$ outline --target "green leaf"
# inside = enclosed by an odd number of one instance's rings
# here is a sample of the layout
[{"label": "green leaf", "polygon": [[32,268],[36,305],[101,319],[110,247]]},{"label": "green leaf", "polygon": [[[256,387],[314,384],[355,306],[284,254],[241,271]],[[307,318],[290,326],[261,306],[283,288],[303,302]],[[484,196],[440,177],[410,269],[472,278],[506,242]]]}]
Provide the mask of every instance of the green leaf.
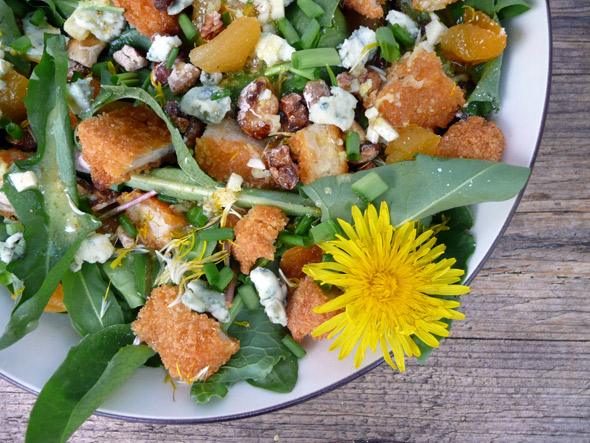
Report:
[{"label": "green leaf", "polygon": [[323,177],[310,184],[303,187],[302,191],[322,210],[322,220],[341,218],[346,221],[351,221],[351,207],[356,205],[362,210],[368,206],[351,189],[351,185],[368,173],[375,172],[391,187],[372,203],[379,207],[382,200],[387,202],[390,211],[391,223],[395,226],[401,226],[406,222],[420,219],[451,208],[489,201],[502,201],[514,197],[524,187],[530,173],[528,168],[514,166],[503,163],[478,160],[441,158],[418,155],[415,161],[399,162],[365,171],[331,177]]},{"label": "green leaf", "polygon": [[465,7],[470,7],[483,12],[492,17],[494,16],[496,7],[495,4],[496,0],[467,0],[461,1],[449,5],[443,10],[437,12],[443,21],[448,26],[456,25],[461,19],[465,11]]},{"label": "green leaf", "polygon": [[442,222],[444,217],[448,220],[446,226],[450,229],[439,232],[436,237],[439,243],[445,244],[446,248],[444,254],[439,257],[439,260],[455,258],[456,262],[453,267],[467,271],[467,262],[469,258],[475,251],[475,241],[472,235],[465,232],[473,226],[473,217],[469,208],[465,206],[451,209],[433,216],[432,224],[437,224]]},{"label": "green leaf", "polygon": [[202,171],[186,146],[180,133],[164,112],[156,100],[141,88],[122,86],[102,85],[100,92],[96,98],[91,109],[81,117],[86,118],[92,115],[106,104],[123,99],[133,99],[138,100],[148,105],[166,124],[171,134],[172,140],[176,153],[178,164],[187,175],[197,184],[204,186],[213,186],[217,183]]},{"label": "green leaf", "polygon": [[9,264],[8,270],[24,281],[25,288],[13,311],[9,322],[0,340],[0,349],[6,348],[36,328],[38,320],[51,296],[70,264],[83,239],[100,226],[100,222],[91,216],[78,210],[75,206],[77,199],[76,179],[73,156],[73,138],[66,95],[66,84],[68,61],[64,37],[56,35],[47,35],[44,56],[31,75],[26,103],[30,122],[38,144],[36,155],[11,167],[10,172],[34,171],[38,177],[38,188],[17,192],[9,179],[5,180],[3,189],[25,228],[24,237],[26,243],[25,256]]},{"label": "green leaf", "polygon": [[496,0],[495,10],[500,20],[504,20],[512,18],[522,14],[530,10],[530,6],[528,4],[525,0]]},{"label": "green leaf", "polygon": [[332,25],[332,20],[338,8],[339,0],[313,0],[320,6],[321,6],[324,11],[324,14],[317,18],[319,24],[323,27],[328,27]]},{"label": "green leaf", "polygon": [[102,266],[103,271],[111,281],[114,286],[132,309],[144,305],[146,296],[150,294],[153,285],[153,281],[157,273],[157,267],[158,263],[148,253],[132,253],[123,258],[121,265],[114,268],[110,266],[113,260],[106,261]]},{"label": "green leaf", "polygon": [[63,291],[63,300],[74,329],[83,336],[93,333],[112,325],[124,323],[124,316],[108,284],[103,278],[98,264],[84,263],[80,271],[76,272],[67,271],[62,279]]},{"label": "green leaf", "polygon": [[264,377],[257,379],[247,380],[247,382],[253,386],[279,393],[287,393],[293,390],[298,378],[298,365],[297,358],[291,353],[284,359],[279,361],[273,368],[271,372]]},{"label": "green leaf", "polygon": [[[13,10],[4,0],[0,0],[0,42],[5,46],[7,46],[22,35],[16,21]],[[14,65],[16,70],[20,73],[28,77],[30,70],[30,62],[21,57],[13,56],[9,51],[5,51],[5,59]]]},{"label": "green leaf", "polygon": [[193,383],[191,390],[191,395],[197,403],[206,403],[214,396],[222,398],[227,394],[227,387],[232,385],[241,380],[260,380],[265,378],[279,361],[287,358],[290,352],[282,343],[283,329],[281,325],[271,323],[262,306],[249,311],[244,304],[227,330],[229,336],[236,338],[240,341],[240,349],[232,358],[207,380]]},{"label": "green leaf", "polygon": [[332,25],[328,27],[323,27],[320,32],[320,36],[318,42],[317,47],[321,48],[324,47],[333,47],[335,48],[343,42],[350,34],[348,30],[348,25],[346,19],[340,9],[336,8],[334,15]]},{"label": "green leaf", "polygon": [[70,349],[66,358],[42,389],[31,413],[26,435],[26,443],[41,442],[65,442],[86,419],[141,365],[156,353],[146,345],[132,346],[135,337],[129,325],[113,325],[83,338],[79,344]]},{"label": "green leaf", "polygon": [[147,53],[151,46],[151,40],[149,37],[139,33],[134,27],[130,27],[122,32],[119,36],[112,40],[109,46],[108,51],[109,55],[113,55],[117,51],[121,49],[124,45],[129,45],[139,50],[144,53]]},{"label": "green leaf", "polygon": [[500,83],[503,54],[496,58],[485,63],[483,66],[480,77],[475,88],[467,99],[467,102],[464,108],[465,112],[471,115],[485,116],[493,111],[498,111],[500,107]]}]

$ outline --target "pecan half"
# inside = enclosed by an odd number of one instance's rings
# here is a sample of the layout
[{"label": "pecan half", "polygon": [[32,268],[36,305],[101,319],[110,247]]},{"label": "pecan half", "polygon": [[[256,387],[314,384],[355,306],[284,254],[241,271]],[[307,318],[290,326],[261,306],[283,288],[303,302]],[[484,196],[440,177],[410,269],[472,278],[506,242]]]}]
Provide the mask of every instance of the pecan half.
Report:
[{"label": "pecan half", "polygon": [[269,169],[275,182],[285,189],[290,190],[294,188],[299,179],[299,167],[294,163],[288,145],[281,145],[276,148],[264,151],[264,157],[269,166]]},{"label": "pecan half", "polygon": [[184,135],[183,140],[188,148],[194,149],[196,145],[196,139],[202,136],[205,129],[205,124],[195,117],[191,117],[189,125]]},{"label": "pecan half", "polygon": [[280,99],[280,111],[285,115],[285,121],[282,129],[289,132],[294,132],[304,127],[308,122],[308,109],[304,103],[302,95],[295,93],[291,93]]},{"label": "pecan half", "polygon": [[367,143],[360,146],[360,157],[358,161],[349,161],[349,164],[356,166],[360,166],[370,162],[374,160],[379,154],[382,147],[378,144]]},{"label": "pecan half", "polygon": [[237,118],[238,123],[243,131],[252,137],[259,139],[265,138],[271,131],[280,129],[280,119],[278,115],[279,107],[279,102],[273,90],[269,80],[265,77],[260,77],[243,89],[238,100],[238,106],[239,110]]},{"label": "pecan half", "polygon": [[168,79],[168,84],[172,93],[175,95],[179,95],[188,91],[199,79],[201,72],[201,70],[195,66],[189,63],[179,62],[174,67]]},{"label": "pecan half", "polygon": [[155,9],[162,11],[166,11],[167,9],[173,1],[174,0],[154,0],[154,5]]},{"label": "pecan half", "polygon": [[168,115],[176,127],[178,128],[181,133],[185,133],[190,125],[190,121],[189,116],[181,111],[179,101],[171,100],[166,102],[163,109]]},{"label": "pecan half", "polygon": [[303,92],[303,96],[307,105],[309,109],[322,97],[331,95],[329,87],[325,81],[320,79],[316,81],[309,81],[304,88]]},{"label": "pecan half", "polygon": [[120,65],[128,72],[133,72],[143,68],[148,65],[148,60],[136,49],[129,45],[124,45],[121,49],[113,53],[113,59]]}]

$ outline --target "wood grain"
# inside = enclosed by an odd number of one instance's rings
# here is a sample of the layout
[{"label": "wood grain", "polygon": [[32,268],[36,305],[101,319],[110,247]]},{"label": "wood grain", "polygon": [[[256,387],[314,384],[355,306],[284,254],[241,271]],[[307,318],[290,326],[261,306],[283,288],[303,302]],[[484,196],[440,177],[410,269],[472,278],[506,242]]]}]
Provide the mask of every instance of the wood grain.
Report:
[{"label": "wood grain", "polygon": [[[76,442],[111,441],[115,442],[258,441],[449,441],[529,441],[533,442],[590,441],[590,147],[590,3],[584,0],[551,1],[554,38],[553,83],[546,128],[536,165],[517,213],[495,251],[472,285],[472,294],[463,301],[467,321],[457,323],[452,338],[445,341],[440,352],[435,352],[424,368],[412,364],[404,374],[395,373],[383,366],[347,385],[320,397],[282,411],[232,422],[203,425],[160,425],[124,422],[93,415],[71,439]],[[34,397],[0,379],[0,441],[22,441]]]}]

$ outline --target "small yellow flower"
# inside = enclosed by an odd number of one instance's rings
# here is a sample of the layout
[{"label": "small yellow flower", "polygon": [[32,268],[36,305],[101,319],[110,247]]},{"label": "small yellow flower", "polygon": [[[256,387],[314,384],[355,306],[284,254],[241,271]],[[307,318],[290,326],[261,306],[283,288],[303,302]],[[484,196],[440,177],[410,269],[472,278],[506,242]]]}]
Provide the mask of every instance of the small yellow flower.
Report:
[{"label": "small yellow flower", "polygon": [[[420,351],[412,336],[417,337],[430,346],[438,348],[439,342],[435,336],[446,337],[449,333],[443,319],[464,319],[464,315],[454,310],[461,304],[457,301],[444,299],[437,296],[455,296],[469,292],[469,287],[457,284],[465,271],[450,268],[456,261],[448,258],[436,261],[445,250],[445,245],[436,245],[435,230],[430,229],[422,231],[416,222],[409,222],[396,229],[391,224],[387,204],[382,202],[379,215],[374,206],[370,205],[363,215],[356,205],[352,210],[354,225],[338,220],[346,236],[337,235],[337,239],[317,245],[326,253],[332,255],[334,262],[308,264],[303,268],[304,272],[320,282],[337,286],[343,291],[342,295],[313,310],[318,313],[344,310],[315,329],[311,335],[316,336],[329,332],[328,339],[338,335],[329,350],[340,348],[339,358],[343,359],[358,345],[355,355],[355,367],[360,366],[368,346],[375,353],[379,344],[387,362],[394,368],[405,371],[404,353],[407,357],[420,356]],[[390,348],[393,352],[395,365],[389,354]]]}]

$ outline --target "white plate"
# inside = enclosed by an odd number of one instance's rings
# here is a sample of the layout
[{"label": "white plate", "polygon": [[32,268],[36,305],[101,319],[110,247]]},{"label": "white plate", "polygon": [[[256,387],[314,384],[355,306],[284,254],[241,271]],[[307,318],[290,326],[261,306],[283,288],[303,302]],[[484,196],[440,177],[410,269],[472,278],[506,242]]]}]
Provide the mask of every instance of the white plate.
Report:
[{"label": "white plate", "polygon": [[[304,343],[309,355],[300,361],[298,383],[290,394],[278,394],[252,387],[246,383],[240,383],[231,388],[225,399],[214,399],[207,404],[197,406],[190,398],[188,385],[179,386],[173,399],[171,384],[164,382],[165,372],[161,369],[140,368],[98,411],[103,415],[142,421],[175,423],[184,422],[207,422],[246,417],[291,405],[313,397],[348,382],[382,362],[381,355],[368,355],[360,370],[354,369],[353,358],[338,362],[336,352],[328,352],[328,342],[315,343],[311,341]],[[504,59],[502,99],[502,110],[495,119],[505,134],[507,143],[503,161],[513,165],[532,166],[540,140],[546,109],[550,71],[550,29],[548,5],[545,0],[529,0],[532,10],[506,23],[509,40],[509,48]],[[79,341],[79,335],[72,329],[67,315],[45,314],[41,318],[39,328],[11,347],[0,352],[0,376],[34,393],[38,392],[65,357],[70,347]],[[518,203],[518,197],[506,202],[481,204],[474,208],[475,224],[473,231],[478,247],[469,262],[469,281],[473,277],[488,256],[507,225]],[[0,293],[0,330],[4,329],[13,306],[11,298]]]}]

